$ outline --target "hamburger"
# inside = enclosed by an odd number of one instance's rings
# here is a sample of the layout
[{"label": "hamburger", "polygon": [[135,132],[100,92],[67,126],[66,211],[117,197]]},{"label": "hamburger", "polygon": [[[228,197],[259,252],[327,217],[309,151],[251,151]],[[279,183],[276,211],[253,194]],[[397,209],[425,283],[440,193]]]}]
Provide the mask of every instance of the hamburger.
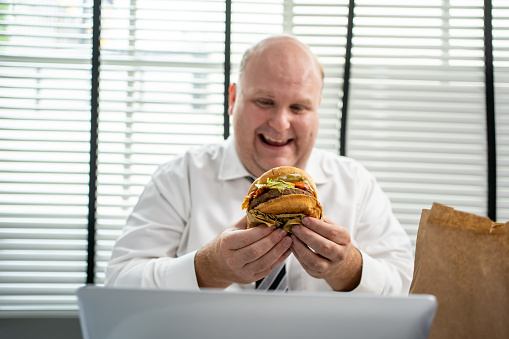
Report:
[{"label": "hamburger", "polygon": [[278,228],[282,228],[291,234],[293,225],[301,224],[302,219],[307,216],[313,217],[319,219],[323,219],[323,211],[318,199],[317,190],[314,181],[309,174],[299,168],[288,166],[282,166],[271,169],[255,180],[249,189],[247,194],[244,198],[242,209],[246,209],[248,228],[256,227],[260,224],[264,224]]}]

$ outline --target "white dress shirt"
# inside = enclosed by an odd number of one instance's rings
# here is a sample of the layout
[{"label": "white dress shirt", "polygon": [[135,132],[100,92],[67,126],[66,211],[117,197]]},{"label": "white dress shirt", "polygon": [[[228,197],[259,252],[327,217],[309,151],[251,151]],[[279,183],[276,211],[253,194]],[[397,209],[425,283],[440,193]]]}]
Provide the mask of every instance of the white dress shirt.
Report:
[{"label": "white dress shirt", "polygon": [[[155,172],[129,217],[121,235],[115,244],[106,274],[106,284],[113,286],[150,287],[188,289],[199,289],[195,272],[194,262],[195,252],[216,237],[223,229],[232,225],[246,214],[241,205],[251,183],[246,177],[250,175],[241,162],[236,151],[234,141],[231,137],[224,142],[193,149],[163,165]],[[356,161],[314,148],[305,169],[315,181],[324,215],[350,231],[353,244],[361,251],[363,264],[361,281],[355,292],[379,294],[408,294],[413,270],[413,257],[411,243],[406,233],[392,213],[390,202],[370,173]],[[312,291],[332,291],[331,287],[324,280],[310,277],[292,254],[287,260],[288,284],[289,290]],[[254,284],[231,284],[227,290],[254,290]]]}]

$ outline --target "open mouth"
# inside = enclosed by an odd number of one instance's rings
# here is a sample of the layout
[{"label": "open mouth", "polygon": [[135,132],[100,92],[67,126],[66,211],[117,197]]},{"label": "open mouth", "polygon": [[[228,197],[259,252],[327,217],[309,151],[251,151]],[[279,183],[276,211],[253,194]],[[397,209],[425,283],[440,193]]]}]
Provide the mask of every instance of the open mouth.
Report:
[{"label": "open mouth", "polygon": [[261,141],[268,145],[272,146],[279,147],[285,146],[289,144],[294,140],[292,139],[274,139],[265,135],[261,134],[260,135]]}]

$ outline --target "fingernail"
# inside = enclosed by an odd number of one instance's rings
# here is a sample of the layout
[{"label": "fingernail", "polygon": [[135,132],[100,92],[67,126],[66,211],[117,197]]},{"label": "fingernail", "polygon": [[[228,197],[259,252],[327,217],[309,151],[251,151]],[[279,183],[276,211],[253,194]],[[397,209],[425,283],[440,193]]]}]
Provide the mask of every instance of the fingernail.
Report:
[{"label": "fingernail", "polygon": [[309,225],[309,219],[307,218],[303,218],[302,220],[302,224],[306,226]]},{"label": "fingernail", "polygon": [[301,230],[301,227],[297,225],[296,225],[292,227],[292,232],[295,234],[299,234]]},{"label": "fingernail", "polygon": [[282,238],[286,236],[287,234],[287,232],[285,230],[281,229],[277,232],[279,232],[278,235],[278,236]]}]

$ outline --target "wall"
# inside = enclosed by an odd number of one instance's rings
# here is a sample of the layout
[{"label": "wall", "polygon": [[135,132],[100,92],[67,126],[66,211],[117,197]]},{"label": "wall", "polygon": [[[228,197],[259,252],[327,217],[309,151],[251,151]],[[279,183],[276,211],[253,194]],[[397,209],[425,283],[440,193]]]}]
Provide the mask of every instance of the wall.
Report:
[{"label": "wall", "polygon": [[47,318],[0,318],[0,338],[5,339],[82,339],[81,331],[78,317]]}]

